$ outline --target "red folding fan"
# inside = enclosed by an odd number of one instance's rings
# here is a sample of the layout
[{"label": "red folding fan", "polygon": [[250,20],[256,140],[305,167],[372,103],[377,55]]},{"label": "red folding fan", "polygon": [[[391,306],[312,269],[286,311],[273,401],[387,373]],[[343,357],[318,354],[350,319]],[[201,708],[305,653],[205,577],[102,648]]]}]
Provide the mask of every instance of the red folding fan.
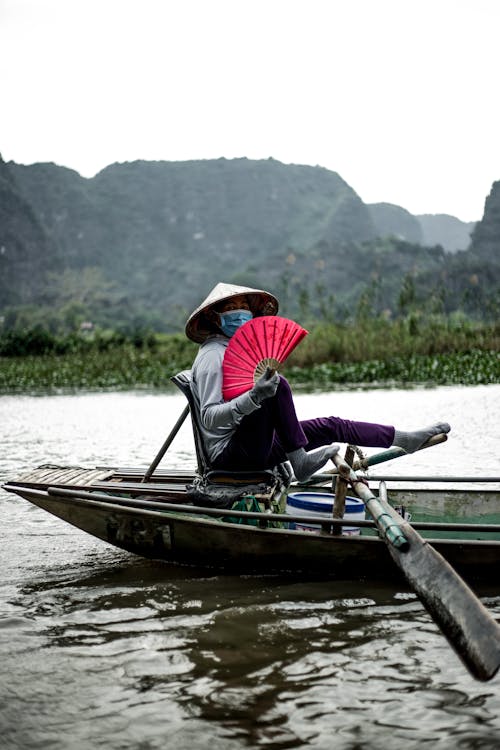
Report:
[{"label": "red folding fan", "polygon": [[231,338],[225,352],[223,363],[223,396],[225,400],[229,400],[251,389],[267,368],[278,369],[308,332],[294,321],[278,316],[264,316],[252,319],[239,328]]}]

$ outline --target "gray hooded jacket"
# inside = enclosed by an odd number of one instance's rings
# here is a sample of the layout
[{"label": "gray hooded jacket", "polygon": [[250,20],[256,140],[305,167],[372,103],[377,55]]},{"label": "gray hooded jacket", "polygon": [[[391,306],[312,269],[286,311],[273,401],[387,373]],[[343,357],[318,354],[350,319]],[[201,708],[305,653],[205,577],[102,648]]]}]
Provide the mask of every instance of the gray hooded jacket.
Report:
[{"label": "gray hooded jacket", "polygon": [[222,365],[225,351],[230,339],[222,335],[215,335],[210,337],[201,345],[192,367],[191,376],[191,388],[199,413],[202,432],[202,438],[205,449],[211,461],[215,460],[222,452],[244,416],[251,413],[261,407],[252,400],[249,391],[230,401],[224,401],[222,394],[222,386],[223,380]]}]

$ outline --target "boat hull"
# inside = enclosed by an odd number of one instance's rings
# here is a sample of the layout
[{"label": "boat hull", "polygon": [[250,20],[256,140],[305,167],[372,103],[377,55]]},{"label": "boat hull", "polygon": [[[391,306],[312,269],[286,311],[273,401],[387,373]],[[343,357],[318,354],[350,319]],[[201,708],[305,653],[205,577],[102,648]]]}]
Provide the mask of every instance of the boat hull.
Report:
[{"label": "boat hull", "polygon": [[[346,536],[278,528],[263,528],[186,514],[176,509],[160,510],[122,506],[110,499],[89,499],[85,497],[61,498],[42,490],[16,487],[16,493],[44,510],[107,543],[141,556],[177,564],[190,565],[231,573],[287,573],[322,576],[346,580],[401,580],[400,574],[393,562],[385,543],[376,536]],[[497,581],[500,561],[500,541],[468,539],[434,539],[429,541],[469,583]]]}]

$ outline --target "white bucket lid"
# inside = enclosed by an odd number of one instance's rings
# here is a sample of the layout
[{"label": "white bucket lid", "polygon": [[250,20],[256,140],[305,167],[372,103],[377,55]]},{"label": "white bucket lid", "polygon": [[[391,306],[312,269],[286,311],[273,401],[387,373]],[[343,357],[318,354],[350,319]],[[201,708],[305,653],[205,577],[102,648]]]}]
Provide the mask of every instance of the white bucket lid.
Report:
[{"label": "white bucket lid", "polygon": [[[314,512],[324,513],[332,510],[334,501],[333,495],[313,492],[300,492],[298,493],[290,493],[287,498],[287,504],[292,508]],[[364,504],[362,500],[348,495],[345,499],[345,514],[354,514],[364,511]]]}]

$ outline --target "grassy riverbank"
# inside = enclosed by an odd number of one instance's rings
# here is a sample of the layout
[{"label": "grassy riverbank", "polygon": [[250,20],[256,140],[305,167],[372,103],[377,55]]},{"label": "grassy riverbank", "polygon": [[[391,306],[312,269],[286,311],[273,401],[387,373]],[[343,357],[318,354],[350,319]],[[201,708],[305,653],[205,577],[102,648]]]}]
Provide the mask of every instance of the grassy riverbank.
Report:
[{"label": "grassy riverbank", "polygon": [[[449,321],[430,321],[419,326],[407,322],[365,321],[361,326],[316,326],[292,355],[283,371],[294,386],[306,388],[324,388],[352,384],[467,384],[500,383],[500,326],[451,325]],[[170,375],[190,366],[198,348],[182,335],[136,335],[131,338],[101,335],[86,340],[72,339],[62,340],[31,335],[3,341],[3,354],[0,358],[0,391],[4,393],[68,389],[118,389],[142,387],[159,388],[168,387]],[[13,356],[22,347],[28,352],[34,349],[39,352]]]}]

